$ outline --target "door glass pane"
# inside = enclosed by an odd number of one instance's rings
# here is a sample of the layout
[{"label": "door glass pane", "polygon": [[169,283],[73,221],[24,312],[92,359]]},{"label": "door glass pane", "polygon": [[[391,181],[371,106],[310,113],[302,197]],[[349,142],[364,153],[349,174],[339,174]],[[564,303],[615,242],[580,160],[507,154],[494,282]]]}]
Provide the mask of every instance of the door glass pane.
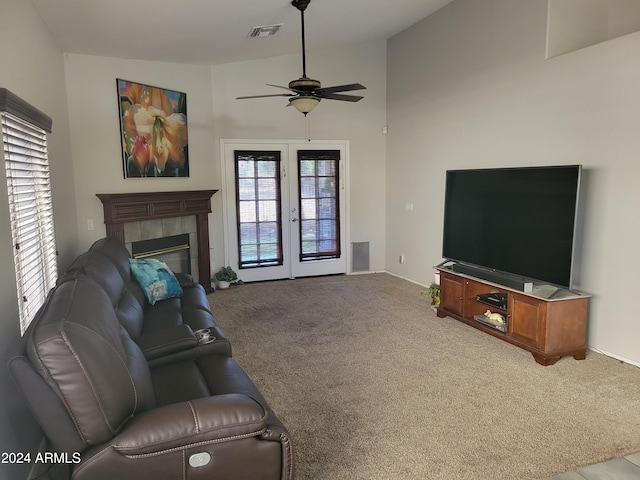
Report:
[{"label": "door glass pane", "polygon": [[247,177],[252,178],[256,175],[254,174],[255,170],[255,162],[248,160],[238,160],[236,156],[237,161],[236,162],[236,167],[237,177],[241,178],[245,178]]},{"label": "door glass pane", "polygon": [[300,238],[300,261],[306,261],[340,257],[339,184],[338,176],[340,155],[340,151],[322,151],[300,150],[298,154],[299,184]]},{"label": "door glass pane", "polygon": [[283,265],[281,211],[280,170],[280,152],[248,151],[235,151],[236,175],[236,192],[239,253],[240,251],[239,268],[244,268],[279,265]]}]

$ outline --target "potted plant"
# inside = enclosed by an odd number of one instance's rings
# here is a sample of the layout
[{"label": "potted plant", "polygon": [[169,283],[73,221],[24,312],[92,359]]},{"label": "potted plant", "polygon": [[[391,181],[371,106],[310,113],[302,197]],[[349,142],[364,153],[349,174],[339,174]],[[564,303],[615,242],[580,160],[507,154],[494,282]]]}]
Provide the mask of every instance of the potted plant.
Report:
[{"label": "potted plant", "polygon": [[432,282],[428,289],[431,300],[432,309],[436,310],[440,303],[440,299],[439,284]]},{"label": "potted plant", "polygon": [[238,277],[236,273],[230,266],[226,266],[221,268],[215,275],[218,284],[218,288],[223,290],[229,288],[231,284],[239,285],[243,283]]},{"label": "potted plant", "polygon": [[422,290],[420,293],[421,296],[425,296],[429,295],[431,302],[430,307],[433,311],[437,313],[437,309],[440,303],[439,288],[439,283],[432,282],[428,289],[428,293]]}]

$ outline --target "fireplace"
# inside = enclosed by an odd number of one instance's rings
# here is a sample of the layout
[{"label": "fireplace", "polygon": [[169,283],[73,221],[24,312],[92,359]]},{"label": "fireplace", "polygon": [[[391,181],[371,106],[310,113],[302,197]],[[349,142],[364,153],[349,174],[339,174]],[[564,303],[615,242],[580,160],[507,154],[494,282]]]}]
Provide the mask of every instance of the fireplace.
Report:
[{"label": "fireplace", "polygon": [[[132,241],[130,252],[134,258],[138,259],[149,258],[163,260],[173,272],[177,272],[191,274],[190,237],[189,233],[183,233],[176,235],[166,236],[145,240]],[[125,232],[125,243],[126,241],[126,230]]]},{"label": "fireplace", "polygon": [[[218,190],[200,190],[199,191],[165,192],[116,194],[96,194],[103,204],[105,225],[107,236],[115,237],[132,250],[132,242],[139,240],[145,240],[178,234],[189,234],[191,272],[208,293],[213,291],[211,283],[208,216],[211,211],[211,198]],[[144,238],[135,239],[136,232],[147,229],[157,230],[160,234],[148,235]]]}]

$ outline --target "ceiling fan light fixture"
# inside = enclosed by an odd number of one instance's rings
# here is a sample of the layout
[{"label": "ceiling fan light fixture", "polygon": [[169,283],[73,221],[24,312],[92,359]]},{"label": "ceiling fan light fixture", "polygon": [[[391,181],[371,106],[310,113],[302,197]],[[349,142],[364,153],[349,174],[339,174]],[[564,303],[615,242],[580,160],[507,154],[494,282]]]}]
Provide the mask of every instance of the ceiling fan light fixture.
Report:
[{"label": "ceiling fan light fixture", "polygon": [[306,115],[314,109],[320,101],[320,99],[312,96],[296,96],[289,99],[290,105],[294,106],[300,113]]}]

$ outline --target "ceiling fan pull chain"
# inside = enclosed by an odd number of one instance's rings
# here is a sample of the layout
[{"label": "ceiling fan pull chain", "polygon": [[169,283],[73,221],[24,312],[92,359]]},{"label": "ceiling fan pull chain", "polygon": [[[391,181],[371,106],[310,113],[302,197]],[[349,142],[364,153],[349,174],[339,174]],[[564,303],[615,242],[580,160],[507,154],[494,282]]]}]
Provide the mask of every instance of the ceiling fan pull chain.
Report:
[{"label": "ceiling fan pull chain", "polygon": [[305,114],[305,140],[310,143],[311,142],[310,133],[310,116]]}]

